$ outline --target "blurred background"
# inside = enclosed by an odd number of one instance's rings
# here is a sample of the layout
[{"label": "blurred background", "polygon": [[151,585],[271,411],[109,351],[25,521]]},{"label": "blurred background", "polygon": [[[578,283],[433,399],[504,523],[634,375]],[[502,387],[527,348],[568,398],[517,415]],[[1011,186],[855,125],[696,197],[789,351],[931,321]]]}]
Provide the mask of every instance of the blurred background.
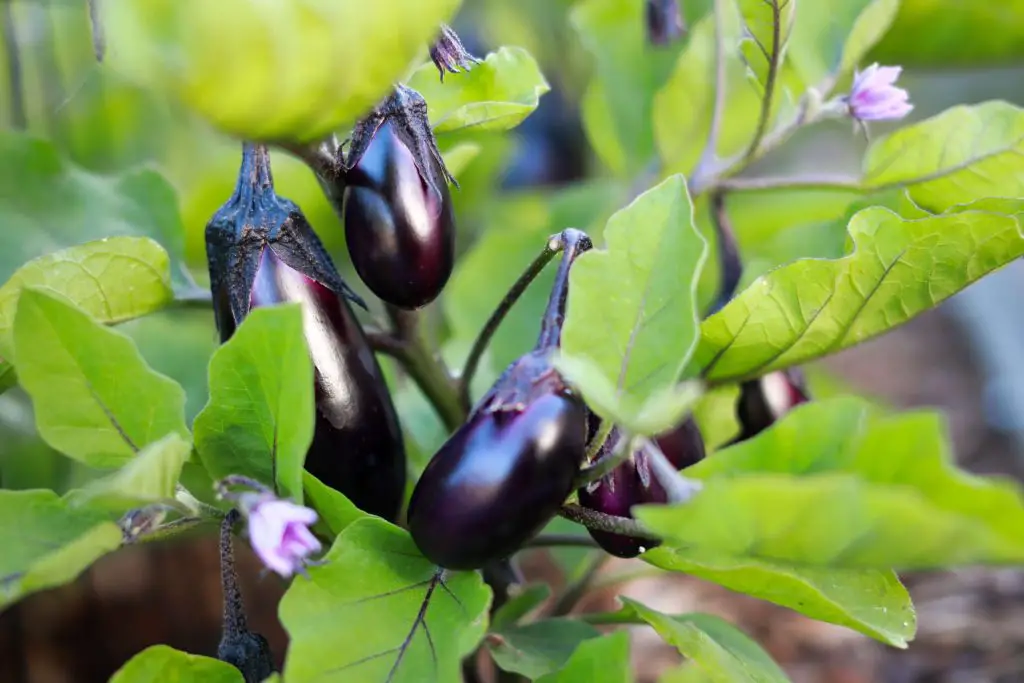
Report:
[{"label": "blurred background", "polygon": [[[206,285],[203,227],[234,187],[240,147],[177,107],[131,85],[95,60],[85,0],[0,0],[3,48],[0,62],[0,282],[32,256],[117,232],[134,217],[107,189],[144,167],[165,175],[177,196],[153,196],[171,253],[179,258],[177,278]],[[510,134],[440,136],[442,151],[470,142],[479,150],[457,174],[462,190],[454,192],[463,254],[443,310],[429,311],[441,344],[453,328],[478,324],[496,302],[473,296],[474,279],[501,254],[498,278],[513,279],[546,235],[566,227],[592,228],[627,201],[637,172],[617,162],[594,110],[588,106],[600,66],[572,26],[570,0],[466,0],[455,26],[467,47],[479,57],[504,44],[527,47],[553,87],[534,114]],[[797,683],[971,683],[1024,681],[1024,577],[1017,571],[970,570],[904,576],[918,607],[919,635],[907,652],[889,648],[856,634],[682,576],[634,577],[642,562],[609,562],[601,589],[579,609],[612,609],[619,591],[667,612],[703,610],[731,619],[766,647]],[[971,471],[1024,479],[1024,306],[1024,271],[1016,263],[894,332],[807,369],[817,396],[853,391],[896,407],[933,406],[946,412],[958,462]],[[201,534],[180,541],[127,548],[101,561],[75,583],[31,597],[0,615],[0,681],[104,681],[133,654],[160,641],[194,653],[213,654],[219,637],[221,601],[215,538]],[[1024,5],[1023,1],[903,0],[895,25],[868,60],[905,66],[901,82],[916,105],[910,120],[924,119],[954,104],[1004,99],[1024,106]],[[741,195],[729,203],[749,279],[771,266],[803,256],[835,257],[844,251],[846,218],[866,202],[895,204],[899,197],[859,197],[849,192],[796,192]],[[180,309],[123,325],[150,364],[187,388],[189,420],[206,402],[206,363],[217,341],[210,311]],[[48,487],[64,493],[96,475],[48,448],[34,432],[31,403],[16,389],[0,396],[0,486],[12,489]],[[867,141],[844,123],[809,130],[753,169],[758,174],[856,169]],[[272,156],[278,192],[300,204],[343,270],[350,273],[341,226],[308,169],[279,151]],[[275,616],[283,585],[273,576],[261,576],[252,555],[239,548],[243,587],[254,628],[269,637],[280,662],[287,642]],[[492,349],[492,372],[523,351],[521,339],[533,337],[546,288],[544,279],[513,313]],[[440,425],[415,393],[399,392],[395,397],[422,461],[439,436]],[[679,657],[650,633],[636,629],[633,653],[641,681],[653,681]],[[536,550],[523,558],[528,577],[560,583],[566,559]],[[39,187],[59,188],[55,195],[37,197],[38,211],[27,217],[17,207]],[[709,1],[681,0],[689,27],[707,13]],[[24,128],[44,143],[29,151],[4,132]],[[670,65],[687,38],[656,56]],[[634,36],[642,26],[623,25],[620,30]]]}]

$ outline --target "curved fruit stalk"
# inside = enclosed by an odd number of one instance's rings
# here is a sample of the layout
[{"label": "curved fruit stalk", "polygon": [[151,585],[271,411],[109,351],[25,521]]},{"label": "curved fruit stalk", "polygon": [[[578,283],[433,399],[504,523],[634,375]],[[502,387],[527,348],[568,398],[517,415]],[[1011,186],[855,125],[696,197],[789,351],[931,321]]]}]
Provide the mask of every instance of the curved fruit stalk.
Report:
[{"label": "curved fruit stalk", "polygon": [[295,301],[302,305],[304,331],[315,370],[316,413],[315,434],[304,463],[307,470],[327,485],[345,494],[357,507],[392,521],[397,518],[405,491],[406,457],[399,423],[379,365],[345,296],[338,296],[347,289],[313,231],[296,205],[275,195],[266,148],[246,144],[236,194],[212,219],[205,233],[217,325],[222,341],[226,341],[251,308]]},{"label": "curved fruit stalk", "polygon": [[745,382],[740,385],[740,395],[737,401],[737,414],[742,432],[730,443],[737,443],[753,437],[766,429],[783,416],[797,406],[811,400],[802,372],[796,367],[769,373],[759,378]]},{"label": "curved fruit stalk", "polygon": [[351,260],[359,276],[371,291],[382,300],[399,308],[414,309],[428,304],[440,294],[451,275],[454,263],[456,227],[447,183],[454,180],[445,167],[428,121],[426,103],[417,91],[399,85],[392,95],[354,129],[347,159],[337,159],[335,171],[318,173],[321,184],[343,222]]},{"label": "curved fruit stalk", "polygon": [[[668,504],[671,498],[654,473],[648,450],[641,448],[634,451],[626,460],[607,475],[577,490],[580,506],[610,515],[632,518],[631,507],[642,504]],[[705,448],[701,432],[691,415],[674,429],[655,437],[653,441],[676,471],[689,467],[705,457]],[[605,550],[616,557],[633,558],[659,543],[627,536],[588,528],[591,537]],[[627,447],[619,428],[613,428],[594,460],[610,457],[616,449]],[[597,424],[597,419],[591,419],[592,424]]]},{"label": "curved fruit stalk", "polygon": [[465,424],[453,433],[432,459],[416,486],[408,509],[411,535],[424,555],[441,566],[453,569],[474,569],[510,556],[553,517],[570,492],[585,452],[587,433],[587,409],[580,399],[571,393],[550,363],[551,352],[559,345],[570,266],[576,256],[591,247],[589,239],[577,230],[562,232],[563,255],[535,349],[510,365],[471,413]]}]

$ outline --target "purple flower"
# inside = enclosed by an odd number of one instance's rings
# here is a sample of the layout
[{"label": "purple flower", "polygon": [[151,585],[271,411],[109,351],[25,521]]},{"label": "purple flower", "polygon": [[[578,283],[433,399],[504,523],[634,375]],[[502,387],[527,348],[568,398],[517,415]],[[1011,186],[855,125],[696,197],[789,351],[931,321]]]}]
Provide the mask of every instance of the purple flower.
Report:
[{"label": "purple flower", "polygon": [[899,119],[907,115],[914,107],[909,103],[907,91],[894,85],[902,70],[901,66],[892,66],[880,67],[876,62],[863,71],[855,73],[852,87],[847,102],[850,115],[861,121]]},{"label": "purple flower", "polygon": [[481,61],[466,50],[458,36],[449,26],[442,24],[439,35],[430,48],[430,56],[440,74],[440,79],[442,83],[446,71],[453,74],[459,73],[459,66],[466,72]]},{"label": "purple flower", "polygon": [[271,494],[256,494],[247,507],[248,528],[251,545],[264,564],[270,569],[286,578],[301,570],[308,556],[321,550],[321,544],[311,532],[308,527],[317,521],[317,513],[309,508],[276,498]]}]

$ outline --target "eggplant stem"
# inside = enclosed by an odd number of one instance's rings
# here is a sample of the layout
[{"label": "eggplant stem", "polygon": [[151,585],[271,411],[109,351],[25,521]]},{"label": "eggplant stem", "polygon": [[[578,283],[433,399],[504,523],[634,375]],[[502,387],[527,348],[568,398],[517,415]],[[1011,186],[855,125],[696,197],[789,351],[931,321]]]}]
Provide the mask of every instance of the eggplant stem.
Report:
[{"label": "eggplant stem", "polygon": [[470,387],[484,353],[497,330],[513,306],[525,291],[558,252],[562,249],[563,243],[559,236],[551,236],[538,256],[534,259],[514,283],[494,310],[475,340],[458,381],[459,387],[459,398],[464,410],[468,412],[471,406]]},{"label": "eggplant stem", "polygon": [[592,529],[643,540],[660,542],[662,539],[644,529],[635,519],[610,515],[569,503],[563,505],[559,512],[560,516]]},{"label": "eggplant stem", "polygon": [[602,420],[599,428],[593,439],[588,446],[585,455],[585,463],[590,464],[596,460],[602,448],[612,432],[614,428],[614,423],[609,420]]},{"label": "eggplant stem", "polygon": [[563,253],[562,259],[558,267],[546,310],[541,321],[541,330],[535,347],[536,351],[558,348],[565,316],[566,303],[568,294],[570,268],[579,255],[591,249],[593,245],[589,237],[580,230],[569,228],[562,231],[557,237],[560,241]]},{"label": "eggplant stem", "polygon": [[684,503],[689,501],[704,487],[701,481],[685,477],[671,464],[655,442],[645,439],[642,448],[648,459],[654,477],[666,492],[669,504]]},{"label": "eggplant stem", "polygon": [[606,476],[618,467],[630,457],[634,449],[633,440],[620,438],[605,455],[594,461],[589,465],[581,468],[574,483],[574,489],[582,488]]},{"label": "eggplant stem", "polygon": [[247,621],[242,597],[238,582],[238,577],[235,565],[232,534],[234,525],[240,520],[241,516],[239,512],[233,509],[224,517],[221,524],[219,544],[221,571],[221,578],[223,593],[223,629],[222,640],[237,638],[247,630]]},{"label": "eggplant stem", "polygon": [[592,556],[583,572],[566,586],[558,598],[552,605],[546,616],[551,619],[568,615],[584,596],[599,573],[611,556],[601,551],[597,551]]}]

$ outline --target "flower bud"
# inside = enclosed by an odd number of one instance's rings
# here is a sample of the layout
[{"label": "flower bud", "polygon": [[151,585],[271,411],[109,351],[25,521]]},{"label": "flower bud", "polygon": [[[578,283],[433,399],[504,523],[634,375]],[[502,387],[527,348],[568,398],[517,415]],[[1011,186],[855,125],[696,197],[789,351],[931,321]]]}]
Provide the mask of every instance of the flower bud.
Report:
[{"label": "flower bud", "polygon": [[316,511],[278,498],[270,493],[258,494],[243,494],[241,499],[242,511],[248,518],[248,531],[251,545],[263,563],[270,569],[285,578],[300,571],[309,556],[321,551],[321,544],[308,528],[318,520]]},{"label": "flower bud", "polygon": [[903,68],[896,66],[880,67],[876,62],[863,71],[855,73],[851,90],[846,100],[850,116],[861,121],[876,120],[892,120],[904,118],[914,107],[908,102],[909,96],[906,90],[896,87],[895,83]]},{"label": "flower bud", "polygon": [[442,24],[439,36],[430,48],[430,56],[437,68],[442,82],[446,71],[453,74],[460,73],[459,66],[466,72],[481,61],[466,50],[458,36],[451,27]]},{"label": "flower bud", "polygon": [[587,430],[587,409],[579,398],[571,394],[549,360],[559,342],[567,291],[569,267],[576,256],[591,247],[589,239],[577,230],[563,233],[564,253],[535,349],[511,364],[474,409],[465,424],[457,430],[432,458],[416,486],[408,509],[411,535],[422,552],[435,563],[450,569],[474,569],[511,555],[552,518],[570,492],[584,454]]}]

